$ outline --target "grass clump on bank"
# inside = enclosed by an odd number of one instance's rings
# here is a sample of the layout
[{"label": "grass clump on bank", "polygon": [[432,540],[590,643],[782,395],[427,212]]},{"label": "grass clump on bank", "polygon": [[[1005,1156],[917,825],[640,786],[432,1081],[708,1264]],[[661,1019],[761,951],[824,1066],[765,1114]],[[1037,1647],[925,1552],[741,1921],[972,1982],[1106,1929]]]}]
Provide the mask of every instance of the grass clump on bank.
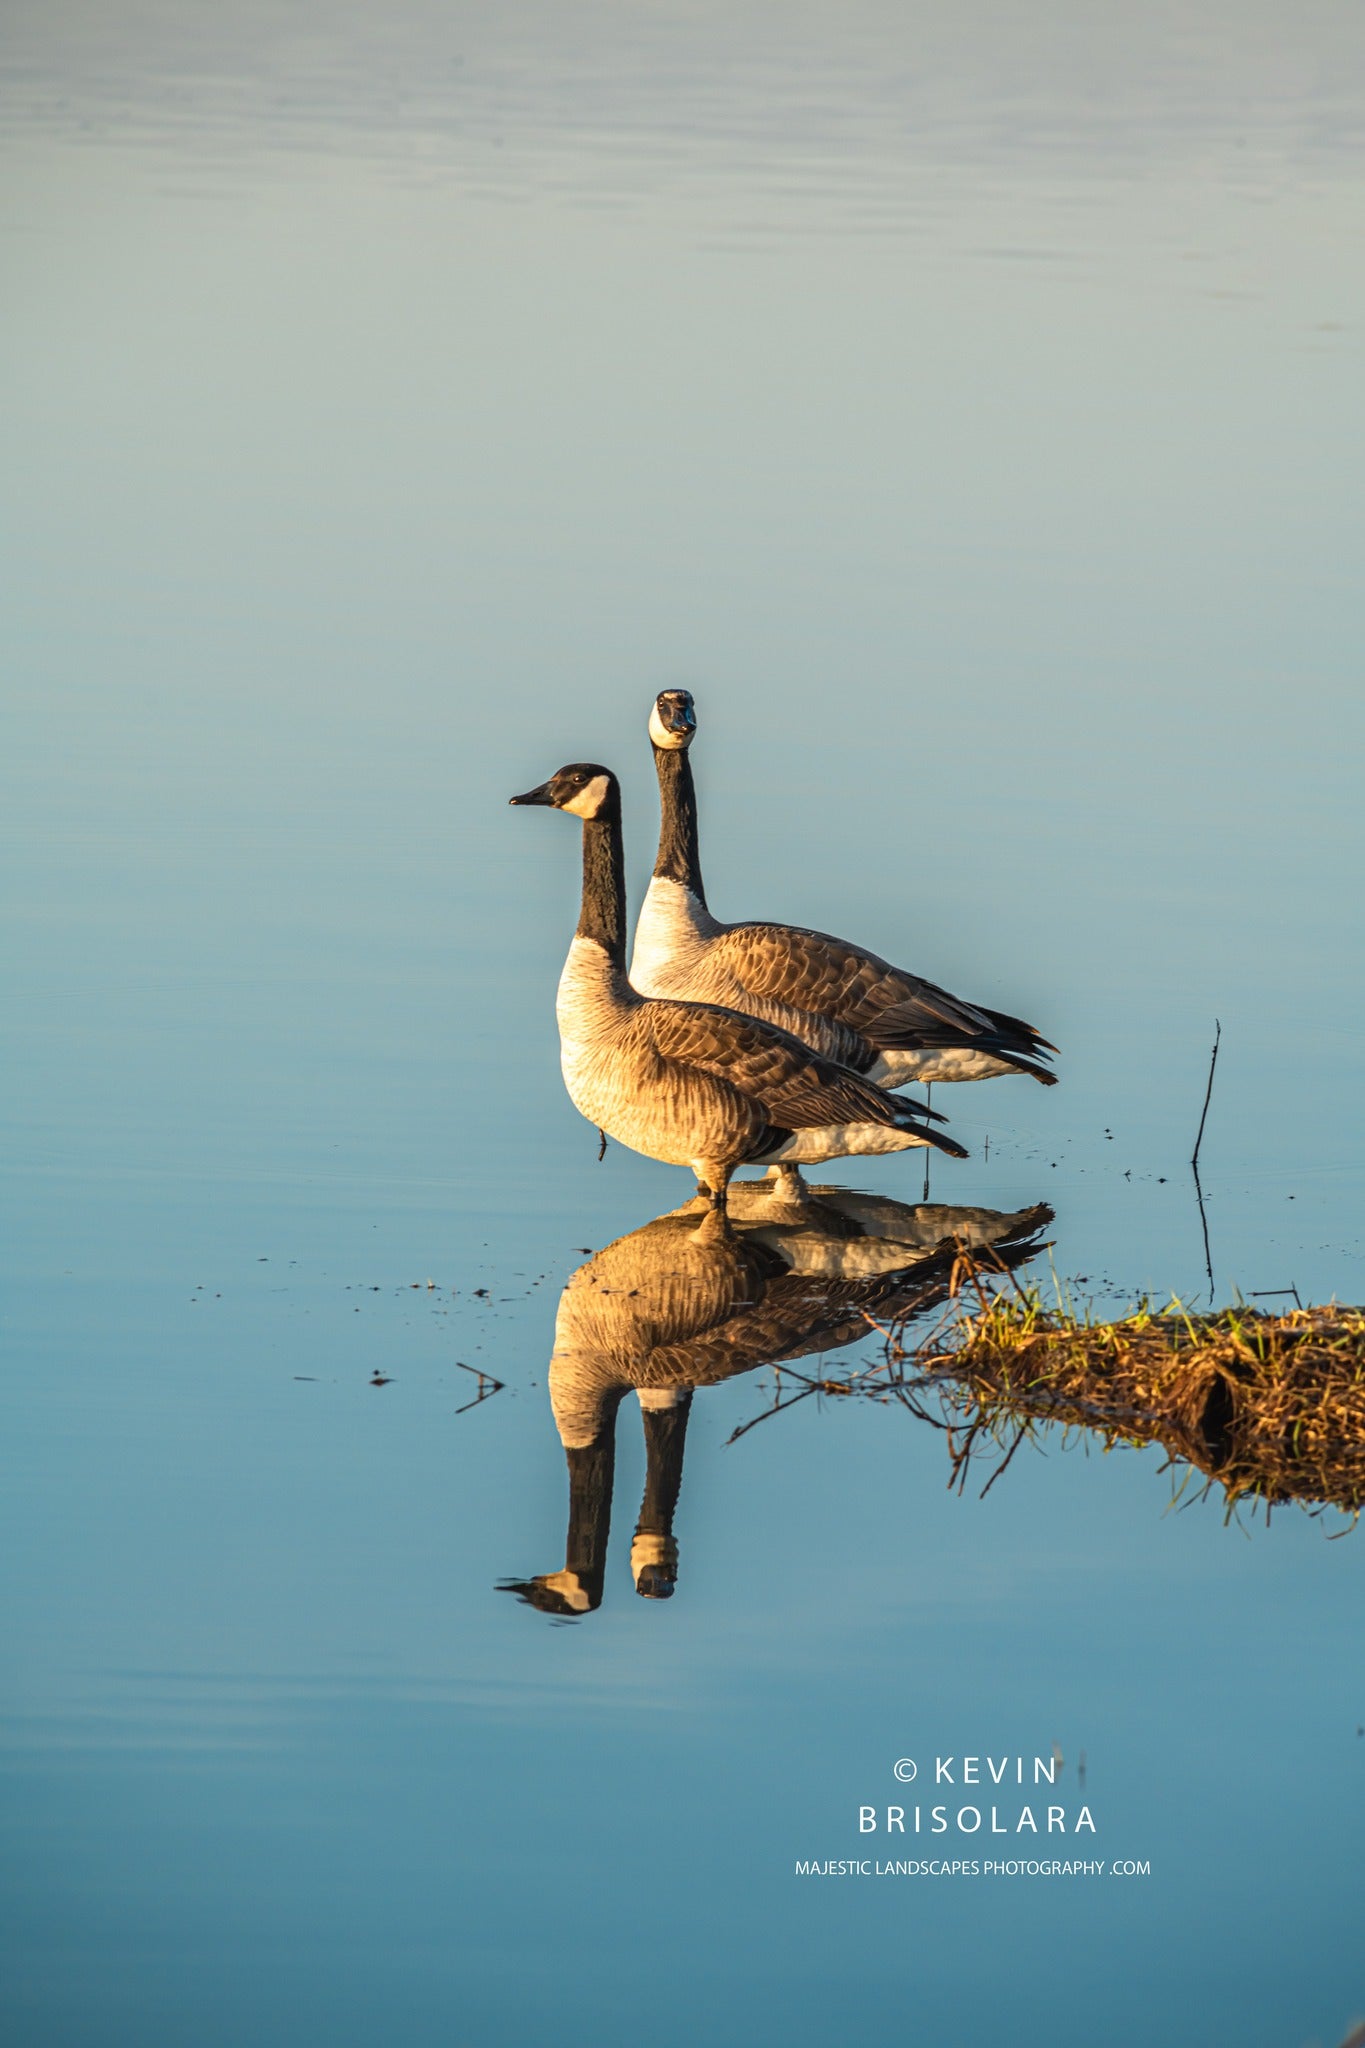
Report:
[{"label": "grass clump on bank", "polygon": [[1158,1313],[1145,1306],[1117,1321],[1097,1322],[1014,1282],[992,1288],[990,1275],[966,1257],[960,1261],[954,1310],[926,1341],[915,1342],[903,1323],[888,1331],[887,1368],[882,1384],[948,1432],[954,1483],[964,1486],[969,1468],[992,1445],[1006,1452],[986,1483],[993,1483],[1025,1438],[1047,1424],[1097,1435],[1106,1447],[1160,1443],[1185,1471],[1181,1493],[1195,1472],[1222,1489],[1229,1511],[1243,1501],[1266,1507],[1295,1500],[1313,1509],[1336,1508],[1356,1519],[1365,1501],[1365,1311],[1334,1305],[1271,1315],[1242,1306],[1193,1316],[1176,1302]]}]

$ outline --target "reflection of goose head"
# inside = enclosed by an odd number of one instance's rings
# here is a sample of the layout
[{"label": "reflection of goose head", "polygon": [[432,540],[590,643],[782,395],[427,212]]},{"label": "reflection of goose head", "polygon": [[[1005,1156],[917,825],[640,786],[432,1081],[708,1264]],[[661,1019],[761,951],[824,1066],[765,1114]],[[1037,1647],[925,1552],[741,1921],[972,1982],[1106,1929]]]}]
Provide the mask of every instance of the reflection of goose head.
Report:
[{"label": "reflection of goose head", "polygon": [[1007,1215],[988,1210],[906,1205],[840,1188],[813,1189],[797,1216],[770,1183],[745,1182],[732,1187],[731,1224],[723,1232],[697,1228],[708,1209],[703,1198],[656,1219],[606,1247],[570,1276],[559,1302],[548,1380],[553,1415],[568,1461],[571,1492],[565,1571],[507,1585],[537,1607],[562,1616],[585,1613],[600,1604],[610,1515],[616,1412],[625,1393],[635,1390],[641,1407],[647,1458],[645,1490],[630,1562],[638,1593],[650,1599],[670,1598],[677,1581],[678,1551],[673,1531],[693,1391],[757,1368],[838,1348],[867,1335],[867,1318],[926,1311],[943,1300],[958,1250],[1008,1246],[1014,1264],[1052,1215],[1043,1207]]},{"label": "reflection of goose head", "polygon": [[659,693],[649,719],[649,736],[655,748],[663,751],[684,750],[690,745],[696,730],[696,717],[692,693],[683,689],[670,689]]}]

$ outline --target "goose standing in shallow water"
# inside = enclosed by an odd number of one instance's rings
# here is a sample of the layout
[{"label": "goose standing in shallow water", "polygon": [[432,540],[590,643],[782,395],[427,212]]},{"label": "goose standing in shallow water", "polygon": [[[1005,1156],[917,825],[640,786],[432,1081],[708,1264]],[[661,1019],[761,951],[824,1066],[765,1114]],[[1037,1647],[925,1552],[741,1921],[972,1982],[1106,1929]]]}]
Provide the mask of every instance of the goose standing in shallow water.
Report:
[{"label": "goose standing in shallow water", "polygon": [[917,1103],[892,1096],[773,1025],[708,1002],[647,998],[632,987],[626,973],[624,873],[619,786],[612,772],[592,762],[566,765],[541,786],[509,800],[514,804],[552,806],[582,820],[583,882],[580,918],[559,985],[557,1007],[565,1083],[576,1108],[605,1133],[649,1157],[691,1166],[716,1208],[724,1212],[729,1179],[746,1162],[816,1163],[840,1156],[873,1154],[929,1145],[961,1158],[965,1149],[930,1127],[943,1119]]},{"label": "goose standing in shallow water", "polygon": [[685,689],[661,692],[648,722],[661,796],[661,832],[654,874],[637,923],[630,979],[646,995],[716,1003],[781,1026],[815,1049],[885,1088],[1024,1073],[1049,1086],[1058,1078],[1042,1064],[1056,1049],[1023,1020],[973,1005],[845,940],[800,927],[767,922],[719,923],[707,908],[699,860],[696,800],[688,751],[697,727],[693,699]]}]

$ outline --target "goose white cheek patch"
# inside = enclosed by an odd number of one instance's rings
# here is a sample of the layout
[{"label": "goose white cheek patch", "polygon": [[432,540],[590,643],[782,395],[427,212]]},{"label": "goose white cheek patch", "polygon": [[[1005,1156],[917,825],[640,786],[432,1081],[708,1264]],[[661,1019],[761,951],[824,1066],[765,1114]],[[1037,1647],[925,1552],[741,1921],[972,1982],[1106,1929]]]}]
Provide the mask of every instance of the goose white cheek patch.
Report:
[{"label": "goose white cheek patch", "polygon": [[595,776],[575,797],[560,807],[586,820],[595,817],[607,794],[608,784],[606,775]]},{"label": "goose white cheek patch", "polygon": [[673,733],[668,730],[663,724],[656,705],[651,713],[649,723],[649,732],[651,740],[656,747],[663,750],[675,750],[686,746],[691,736],[688,732]]}]

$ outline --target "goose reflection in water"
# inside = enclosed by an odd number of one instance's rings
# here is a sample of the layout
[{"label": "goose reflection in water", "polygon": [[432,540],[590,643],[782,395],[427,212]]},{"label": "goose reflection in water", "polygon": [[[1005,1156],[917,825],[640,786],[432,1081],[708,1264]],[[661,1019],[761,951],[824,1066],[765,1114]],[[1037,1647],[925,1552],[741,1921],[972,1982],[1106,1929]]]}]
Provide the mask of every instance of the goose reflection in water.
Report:
[{"label": "goose reflection in water", "polygon": [[1053,1213],[1043,1205],[1010,1214],[984,1209],[903,1203],[834,1186],[792,1193],[789,1177],[732,1184],[728,1225],[702,1196],[613,1242],[570,1276],[559,1305],[548,1380],[552,1409],[569,1467],[569,1518],[564,1569],[501,1586],[549,1614],[571,1619],[597,1608],[603,1595],[613,1490],[616,1416],[623,1397],[634,1391],[641,1407],[647,1462],[643,1499],[630,1550],[636,1592],[653,1600],[671,1597],[678,1577],[678,1550],[672,1527],[681,1484],[687,1425],[694,1391],[756,1369],[839,1348],[867,1336],[869,1313],[879,1319],[927,1312],[944,1301],[959,1251],[991,1252],[1011,1267],[1033,1255]]}]

